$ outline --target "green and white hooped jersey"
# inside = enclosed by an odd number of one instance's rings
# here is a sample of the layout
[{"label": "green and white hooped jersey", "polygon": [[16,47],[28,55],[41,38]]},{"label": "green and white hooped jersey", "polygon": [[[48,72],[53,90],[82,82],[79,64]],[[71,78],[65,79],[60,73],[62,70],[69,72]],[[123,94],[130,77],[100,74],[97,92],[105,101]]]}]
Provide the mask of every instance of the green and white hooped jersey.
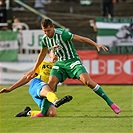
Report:
[{"label": "green and white hooped jersey", "polygon": [[54,35],[52,38],[50,38],[45,35],[43,36],[41,44],[42,46],[42,48],[46,48],[54,50],[55,53],[58,57],[58,61],[62,61],[74,58],[79,58],[78,53],[77,55],[76,50],[74,46],[72,41],[73,35],[72,33],[67,31],[67,30],[59,28],[55,28]]}]

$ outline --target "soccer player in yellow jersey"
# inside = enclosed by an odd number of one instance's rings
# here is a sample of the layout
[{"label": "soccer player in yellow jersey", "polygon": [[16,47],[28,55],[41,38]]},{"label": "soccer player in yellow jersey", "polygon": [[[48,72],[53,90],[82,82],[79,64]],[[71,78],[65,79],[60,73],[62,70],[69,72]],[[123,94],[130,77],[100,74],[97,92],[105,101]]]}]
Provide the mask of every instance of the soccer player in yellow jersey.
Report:
[{"label": "soccer player in yellow jersey", "polygon": [[36,73],[39,75],[35,77],[38,78],[42,80],[46,83],[47,83],[49,78],[50,72],[50,71],[52,68],[54,64],[53,62],[49,62],[43,61],[39,67],[37,68]]},{"label": "soccer player in yellow jersey", "polygon": [[[32,117],[36,117],[51,116],[55,116],[57,115],[56,111],[56,107],[58,107],[63,104],[72,100],[72,96],[66,96],[59,100],[56,97],[56,101],[51,102],[49,101],[52,101],[51,94],[54,95],[54,99],[56,96],[55,94],[51,92],[49,98],[47,98],[42,95],[43,91],[43,89],[49,90],[50,89],[48,85],[47,84],[49,78],[50,72],[50,71],[52,68],[57,59],[57,57],[52,50],[49,53],[49,54],[51,61],[52,62],[47,62],[43,61],[37,69],[35,75],[30,84],[29,91],[29,92],[33,99],[36,103],[41,109],[41,111],[31,111],[31,108],[27,106],[24,110],[16,115],[16,117],[28,116],[29,114]],[[31,78],[27,79],[24,75],[22,78],[10,87],[8,88],[3,88],[0,92],[0,93],[9,92],[27,83],[31,80]]]}]

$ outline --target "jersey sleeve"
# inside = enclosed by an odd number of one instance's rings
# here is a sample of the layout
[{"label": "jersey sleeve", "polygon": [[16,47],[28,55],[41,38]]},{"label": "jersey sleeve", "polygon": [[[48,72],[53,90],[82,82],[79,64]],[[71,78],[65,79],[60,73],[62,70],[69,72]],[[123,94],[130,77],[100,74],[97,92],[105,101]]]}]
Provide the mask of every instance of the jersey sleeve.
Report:
[{"label": "jersey sleeve", "polygon": [[40,44],[42,48],[46,48],[47,47],[46,44],[45,36],[43,36],[41,41]]},{"label": "jersey sleeve", "polygon": [[36,70],[35,72],[38,74],[40,73],[40,65]]},{"label": "jersey sleeve", "polygon": [[71,40],[73,38],[73,34],[70,32],[66,30],[64,30],[62,34],[62,38],[64,41]]}]

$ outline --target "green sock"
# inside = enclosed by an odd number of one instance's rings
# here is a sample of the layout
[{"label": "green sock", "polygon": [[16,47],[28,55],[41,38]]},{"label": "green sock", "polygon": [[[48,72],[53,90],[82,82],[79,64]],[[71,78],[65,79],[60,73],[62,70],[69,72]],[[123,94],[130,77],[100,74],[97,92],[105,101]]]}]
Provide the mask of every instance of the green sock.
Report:
[{"label": "green sock", "polygon": [[103,90],[100,85],[97,84],[95,88],[93,90],[94,92],[106,101],[109,106],[113,104],[112,100],[111,100]]},{"label": "green sock", "polygon": [[46,115],[46,114],[50,106],[50,103],[45,97],[42,102],[41,111],[41,112],[45,117]]}]

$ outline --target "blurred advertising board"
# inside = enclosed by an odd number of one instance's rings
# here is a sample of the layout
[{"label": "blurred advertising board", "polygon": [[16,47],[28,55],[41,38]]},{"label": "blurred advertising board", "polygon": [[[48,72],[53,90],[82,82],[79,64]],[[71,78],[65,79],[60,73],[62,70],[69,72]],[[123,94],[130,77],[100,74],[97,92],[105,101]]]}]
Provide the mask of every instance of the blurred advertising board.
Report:
[{"label": "blurred advertising board", "polygon": [[[91,78],[96,82],[100,84],[133,84],[133,54],[121,55],[105,55],[97,54],[97,52],[95,51],[77,51],[79,54],[83,64],[85,67]],[[65,84],[82,84],[80,81],[71,79],[67,79],[64,83]]]}]

